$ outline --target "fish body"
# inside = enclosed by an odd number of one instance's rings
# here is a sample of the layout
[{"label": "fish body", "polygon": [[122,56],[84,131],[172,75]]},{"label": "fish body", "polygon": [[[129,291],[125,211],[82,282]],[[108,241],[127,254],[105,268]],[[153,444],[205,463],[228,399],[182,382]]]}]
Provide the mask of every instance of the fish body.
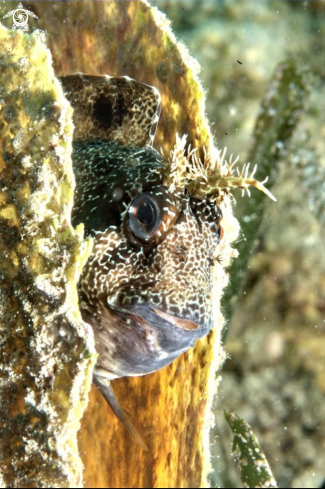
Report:
[{"label": "fish body", "polygon": [[73,162],[76,179],[75,205],[73,211],[73,225],[84,223],[86,235],[93,237],[94,245],[79,282],[80,309],[84,320],[93,327],[98,360],[94,372],[94,381],[116,413],[144,448],[144,443],[116,400],[109,381],[119,377],[145,375],[165,367],[209,332],[214,324],[212,301],[213,271],[216,252],[222,233],[220,225],[222,214],[216,198],[224,187],[262,185],[239,174],[232,179],[231,164],[223,170],[208,156],[204,164],[194,156],[191,160],[184,153],[185,138],[179,140],[171,159],[167,160],[152,147],[160,113],[160,95],[155,88],[125,77],[93,76],[77,74],[60,78],[64,91],[74,110],[74,123]]},{"label": "fish body", "polygon": [[161,154],[151,147],[160,114],[160,96],[156,89],[126,77],[90,76],[78,74],[61,78],[65,91],[75,110],[76,127],[73,154],[73,161],[76,178],[76,188],[73,224],[84,223],[86,234],[94,238],[94,246],[79,283],[80,306],[83,317],[94,329],[96,348],[99,355],[94,375],[111,380],[118,377],[143,375],[163,368],[195,344],[195,340],[206,335],[213,326],[211,292],[213,259],[219,238],[220,209],[206,199],[197,199],[187,194],[184,188],[176,189],[167,183],[169,167]]}]

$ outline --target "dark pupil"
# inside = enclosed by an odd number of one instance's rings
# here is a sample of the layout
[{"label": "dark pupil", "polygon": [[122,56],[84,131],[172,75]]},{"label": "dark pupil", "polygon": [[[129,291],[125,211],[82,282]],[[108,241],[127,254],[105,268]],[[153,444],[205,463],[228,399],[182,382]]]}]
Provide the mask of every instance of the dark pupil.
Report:
[{"label": "dark pupil", "polygon": [[154,212],[152,207],[149,202],[143,202],[138,209],[136,215],[141,224],[148,226],[151,225],[154,219]]}]

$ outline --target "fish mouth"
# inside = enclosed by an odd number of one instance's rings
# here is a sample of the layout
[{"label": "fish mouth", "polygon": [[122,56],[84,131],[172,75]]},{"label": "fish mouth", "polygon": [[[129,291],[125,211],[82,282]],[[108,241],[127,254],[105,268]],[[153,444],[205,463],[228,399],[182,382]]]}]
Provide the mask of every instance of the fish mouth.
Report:
[{"label": "fish mouth", "polygon": [[121,319],[125,319],[126,316],[131,317],[136,317],[147,324],[165,325],[165,327],[169,324],[173,330],[175,327],[184,331],[193,331],[205,329],[211,329],[206,325],[195,322],[190,317],[178,316],[157,308],[152,305],[154,304],[150,303],[118,306],[108,302],[108,308],[115,312]]},{"label": "fish mouth", "polygon": [[190,320],[184,318],[180,318],[155,308],[151,308],[152,311],[156,314],[175,326],[187,331],[197,330],[200,326],[196,323]]},{"label": "fish mouth", "polygon": [[152,304],[136,304],[123,307],[109,303],[94,314],[83,309],[83,319],[94,327],[96,349],[99,356],[96,368],[100,375],[111,379],[119,377],[145,375],[156,371],[168,365],[180,355],[195,345],[196,340],[205,336],[211,328],[209,324],[200,324],[195,322],[190,318],[179,317],[157,308]]}]

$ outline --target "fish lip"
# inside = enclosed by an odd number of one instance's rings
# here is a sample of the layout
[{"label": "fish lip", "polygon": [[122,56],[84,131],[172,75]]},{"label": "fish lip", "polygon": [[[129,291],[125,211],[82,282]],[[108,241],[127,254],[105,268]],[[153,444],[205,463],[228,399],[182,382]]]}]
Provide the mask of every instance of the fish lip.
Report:
[{"label": "fish lip", "polygon": [[183,318],[167,313],[166,312],[156,308],[150,308],[154,313],[175,326],[187,331],[191,331],[200,328],[200,325],[188,319]]},{"label": "fish lip", "polygon": [[104,374],[108,379],[129,376],[146,375],[165,367],[190,348],[194,346],[197,339],[202,338],[208,334],[211,328],[195,323],[189,319],[181,318],[156,308],[154,304],[136,304],[125,306],[114,305],[110,303],[94,316],[83,316],[84,320],[88,320],[95,330],[96,347],[99,357],[97,367],[108,372]]},{"label": "fish lip", "polygon": [[170,324],[174,327],[178,328],[184,331],[193,331],[205,329],[212,329],[205,326],[207,325],[202,325],[184,317],[180,317],[166,312],[166,311],[159,309],[155,307],[151,304],[139,304],[131,306],[118,306],[114,304],[108,302],[107,304],[108,308],[112,309],[117,315],[121,316],[125,313],[136,316],[147,322],[152,322],[153,318],[149,319],[144,311],[149,311],[159,318],[159,322],[160,321],[166,322]]}]

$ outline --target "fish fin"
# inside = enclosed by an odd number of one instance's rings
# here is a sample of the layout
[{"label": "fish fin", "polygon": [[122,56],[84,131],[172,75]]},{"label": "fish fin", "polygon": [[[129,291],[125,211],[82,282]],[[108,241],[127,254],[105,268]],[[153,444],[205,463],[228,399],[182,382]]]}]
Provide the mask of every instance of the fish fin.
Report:
[{"label": "fish fin", "polygon": [[73,122],[75,126],[74,135],[74,140],[91,140],[116,141],[122,145],[143,147],[152,145],[159,119],[161,107],[161,99],[158,90],[154,87],[139,82],[128,77],[112,77],[108,75],[94,76],[77,73],[76,74],[59,77],[66,96],[74,110]]},{"label": "fish fin", "polygon": [[94,374],[93,380],[95,384],[101,393],[104,397],[116,416],[124,425],[129,431],[135,440],[144,450],[148,451],[148,447],[131,421],[129,417],[124,411],[120,405],[117,399],[111,386],[110,380],[109,380],[104,377],[98,376]]}]

